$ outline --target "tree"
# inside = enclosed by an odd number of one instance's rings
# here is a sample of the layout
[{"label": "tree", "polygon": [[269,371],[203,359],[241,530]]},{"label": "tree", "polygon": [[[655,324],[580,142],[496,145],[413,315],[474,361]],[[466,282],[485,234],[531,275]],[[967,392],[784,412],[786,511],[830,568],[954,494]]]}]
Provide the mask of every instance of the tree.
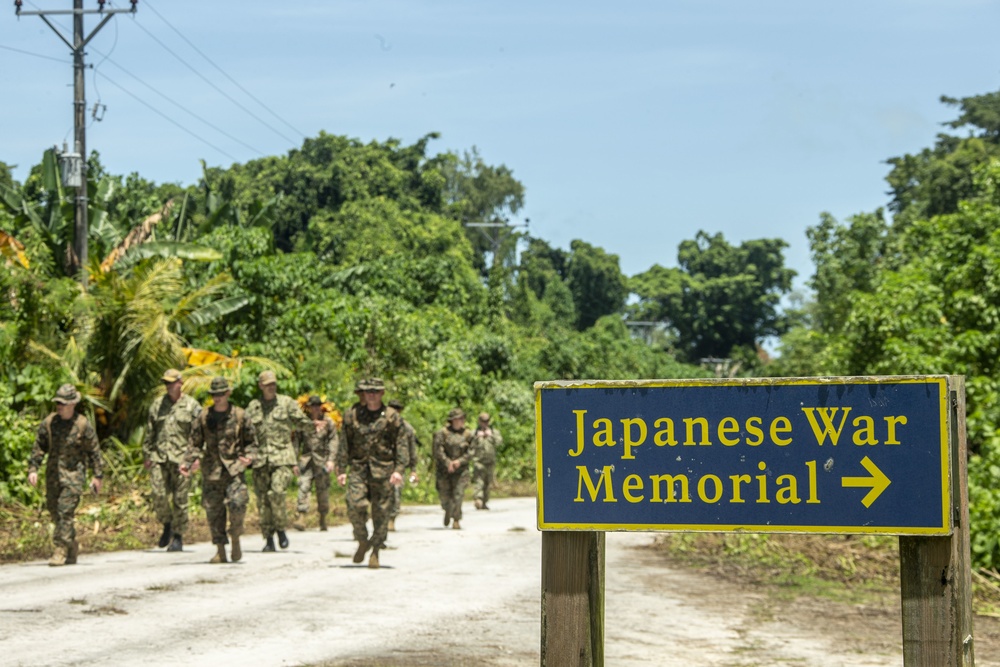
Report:
[{"label": "tree", "polygon": [[572,240],[570,247],[570,254],[566,267],[566,284],[572,296],[577,316],[576,327],[580,331],[591,328],[601,316],[622,312],[628,292],[626,277],[620,271],[618,256],[605,252],[602,248],[594,246],[581,240]]},{"label": "tree", "polygon": [[721,233],[711,236],[700,230],[695,239],[681,242],[678,253],[679,268],[665,268],[656,264],[649,270],[632,278],[630,288],[640,298],[632,316],[644,320],[665,321],[677,334],[677,347],[686,360],[696,362],[703,357],[729,357],[735,347],[742,347],[753,351],[764,338],[784,334],[789,324],[778,308],[781,296],[790,292],[795,271],[784,268],[783,250],[788,244],[781,239],[765,239],[746,241],[735,247],[726,242]]}]

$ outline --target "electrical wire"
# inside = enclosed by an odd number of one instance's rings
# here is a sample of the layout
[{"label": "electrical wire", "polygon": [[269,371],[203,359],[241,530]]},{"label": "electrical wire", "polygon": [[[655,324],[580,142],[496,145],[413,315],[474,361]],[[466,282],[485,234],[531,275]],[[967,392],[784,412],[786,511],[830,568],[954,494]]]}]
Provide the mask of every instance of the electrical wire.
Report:
[{"label": "electrical wire", "polygon": [[[263,151],[241,140],[220,127],[180,104],[169,96],[160,91],[110,58],[106,56],[104,60],[118,69],[170,104],[194,118],[222,135],[261,156],[266,155]],[[95,48],[91,47],[94,52],[103,55],[100,51]]]},{"label": "electrical wire", "polygon": [[103,73],[99,73],[102,78],[118,88],[137,101],[181,130],[235,162],[239,162],[238,159],[182,125],[161,111]]},{"label": "electrical wire", "polygon": [[155,7],[147,0],[142,5],[151,11],[183,40],[196,52],[217,70],[229,81],[245,94],[282,123],[303,138],[307,137],[304,133],[291,124],[254,95],[225,71],[202,51],[155,9]]},{"label": "electrical wire", "polygon": [[295,144],[296,142],[285,135],[250,110],[245,106],[207,78],[207,77],[186,61],[157,37],[137,20],[134,23],[165,50],[173,56],[193,73],[239,108],[263,125],[282,138],[290,144]]},{"label": "electrical wire", "polygon": [[63,64],[67,64],[72,62],[71,60],[64,58],[59,58],[42,54],[40,54],[0,44],[0,49],[2,49],[49,60],[52,60]]}]

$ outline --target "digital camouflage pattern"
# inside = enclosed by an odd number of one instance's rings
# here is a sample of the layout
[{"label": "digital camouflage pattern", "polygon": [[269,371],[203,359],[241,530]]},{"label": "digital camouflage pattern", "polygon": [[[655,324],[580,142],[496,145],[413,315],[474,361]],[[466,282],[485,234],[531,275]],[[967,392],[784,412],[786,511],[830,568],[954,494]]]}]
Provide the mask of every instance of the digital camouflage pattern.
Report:
[{"label": "digital camouflage pattern", "polygon": [[314,483],[316,490],[318,511],[322,516],[329,512],[329,498],[330,476],[329,470],[333,468],[339,443],[336,425],[329,416],[323,415],[319,429],[313,422],[310,429],[296,432],[295,439],[298,447],[299,487],[297,502],[297,512],[306,513],[309,507],[309,496]]},{"label": "digital camouflage pattern", "polygon": [[255,460],[258,454],[258,444],[252,421],[243,409],[230,405],[227,411],[222,412],[211,409],[203,411],[193,426],[184,463],[189,469],[196,461],[201,460],[203,490],[201,503],[205,509],[214,545],[229,543],[226,534],[227,510],[229,515],[230,535],[237,536],[242,535],[244,519],[249,500],[249,495],[244,476],[245,466],[240,457]]},{"label": "digital camouflage pattern", "polygon": [[291,468],[297,464],[293,435],[294,431],[314,428],[311,420],[304,414],[296,401],[289,396],[278,394],[273,400],[253,399],[247,408],[247,412],[254,425],[260,446],[260,458],[254,462],[253,477],[254,489],[257,500],[262,534],[267,537],[278,531],[285,531],[289,523],[285,493],[294,475]]},{"label": "digital camouflage pattern", "polygon": [[159,522],[171,525],[173,533],[184,535],[188,522],[188,501],[191,484],[190,477],[179,474],[179,466],[184,460],[192,426],[202,411],[200,404],[190,396],[182,393],[175,403],[168,395],[164,394],[153,401],[148,413],[147,423],[143,441],[143,457],[152,464],[149,468],[153,507]]},{"label": "digital camouflage pattern", "polygon": [[[370,547],[377,550],[383,546],[388,532],[388,522],[393,500],[392,486],[389,481],[393,471],[402,475],[408,463],[408,446],[404,439],[401,415],[393,408],[385,406],[372,412],[358,402],[344,416],[342,442],[337,453],[337,475],[347,473],[346,504],[356,541],[368,543]],[[369,507],[372,515],[373,533],[369,540],[367,529]]]},{"label": "digital camouflage pattern", "polygon": [[75,513],[86,484],[86,471],[88,464],[94,477],[101,477],[103,468],[99,445],[95,430],[86,417],[79,415],[70,420],[63,420],[54,411],[42,421],[37,430],[33,449],[28,461],[28,473],[37,473],[44,460],[46,465],[46,504],[55,526],[53,541],[57,548],[63,548],[70,552],[75,551]]},{"label": "digital camouflage pattern", "polygon": [[[442,507],[452,519],[462,520],[462,502],[465,490],[470,480],[469,464],[472,456],[472,433],[467,427],[459,431],[453,430],[449,425],[434,433],[433,450],[436,467],[436,485]],[[450,460],[459,460],[459,466],[454,472],[448,472],[447,465]]]},{"label": "digital camouflage pattern", "polygon": [[[418,441],[415,430],[409,422],[401,418],[402,423],[403,437],[407,443],[408,461],[407,468],[411,471],[415,471],[418,463],[417,451]],[[399,515],[401,507],[402,485],[397,487],[393,487],[393,502],[389,517],[393,519]]]},{"label": "digital camouflage pattern", "polygon": [[476,505],[485,507],[489,500],[491,486],[495,477],[496,455],[503,442],[500,432],[494,426],[486,430],[478,429],[473,433],[472,458],[472,473],[473,495]]}]

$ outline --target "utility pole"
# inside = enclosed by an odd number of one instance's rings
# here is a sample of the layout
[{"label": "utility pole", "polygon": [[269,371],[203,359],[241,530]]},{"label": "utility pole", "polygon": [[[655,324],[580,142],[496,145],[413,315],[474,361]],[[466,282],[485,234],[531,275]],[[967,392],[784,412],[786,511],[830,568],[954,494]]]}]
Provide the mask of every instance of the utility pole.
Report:
[{"label": "utility pole", "polygon": [[[27,15],[39,16],[72,51],[74,72],[74,143],[73,152],[66,156],[69,166],[64,177],[64,185],[76,188],[75,204],[73,261],[79,273],[81,283],[86,290],[88,283],[87,273],[88,255],[88,215],[86,129],[85,64],[85,46],[116,13],[135,13],[138,0],[130,0],[130,8],[104,8],[106,0],[97,0],[98,10],[83,10],[83,0],[73,0],[73,10],[50,10],[22,11],[22,0],[14,0],[16,16]],[[73,14],[73,33],[71,41],[49,20],[47,16]],[[84,33],[84,14],[99,14],[102,18],[99,24],[85,38]]]},{"label": "utility pole", "polygon": [[[493,255],[493,266],[497,266],[500,261],[500,252],[502,248],[503,241],[509,236],[513,229],[520,227],[528,228],[530,222],[530,218],[526,218],[524,224],[511,224],[507,222],[472,222],[464,223],[464,226],[470,228],[478,228],[485,238],[490,242]],[[486,233],[486,229],[495,230],[495,234]]]}]

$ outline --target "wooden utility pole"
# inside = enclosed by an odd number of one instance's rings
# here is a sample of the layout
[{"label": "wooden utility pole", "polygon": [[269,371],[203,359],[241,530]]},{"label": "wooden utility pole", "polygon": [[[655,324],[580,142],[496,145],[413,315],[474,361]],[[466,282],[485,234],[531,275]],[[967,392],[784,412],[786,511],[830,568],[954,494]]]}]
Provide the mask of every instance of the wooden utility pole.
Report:
[{"label": "wooden utility pole", "polygon": [[[85,46],[115,14],[126,12],[135,13],[138,0],[130,0],[130,8],[104,9],[105,0],[98,0],[98,10],[87,10],[83,9],[83,0],[73,0],[73,10],[50,10],[22,11],[22,0],[15,0],[16,15],[35,15],[40,17],[70,49],[73,58],[74,74],[74,141],[73,152],[68,156],[70,163],[68,185],[76,190],[75,202],[73,263],[78,272],[82,285],[86,289],[88,281],[86,269],[88,262],[88,215],[86,129],[85,62]],[[47,16],[73,14],[73,31],[72,40],[67,39]],[[100,14],[103,19],[89,35],[84,36],[84,14]]]}]

